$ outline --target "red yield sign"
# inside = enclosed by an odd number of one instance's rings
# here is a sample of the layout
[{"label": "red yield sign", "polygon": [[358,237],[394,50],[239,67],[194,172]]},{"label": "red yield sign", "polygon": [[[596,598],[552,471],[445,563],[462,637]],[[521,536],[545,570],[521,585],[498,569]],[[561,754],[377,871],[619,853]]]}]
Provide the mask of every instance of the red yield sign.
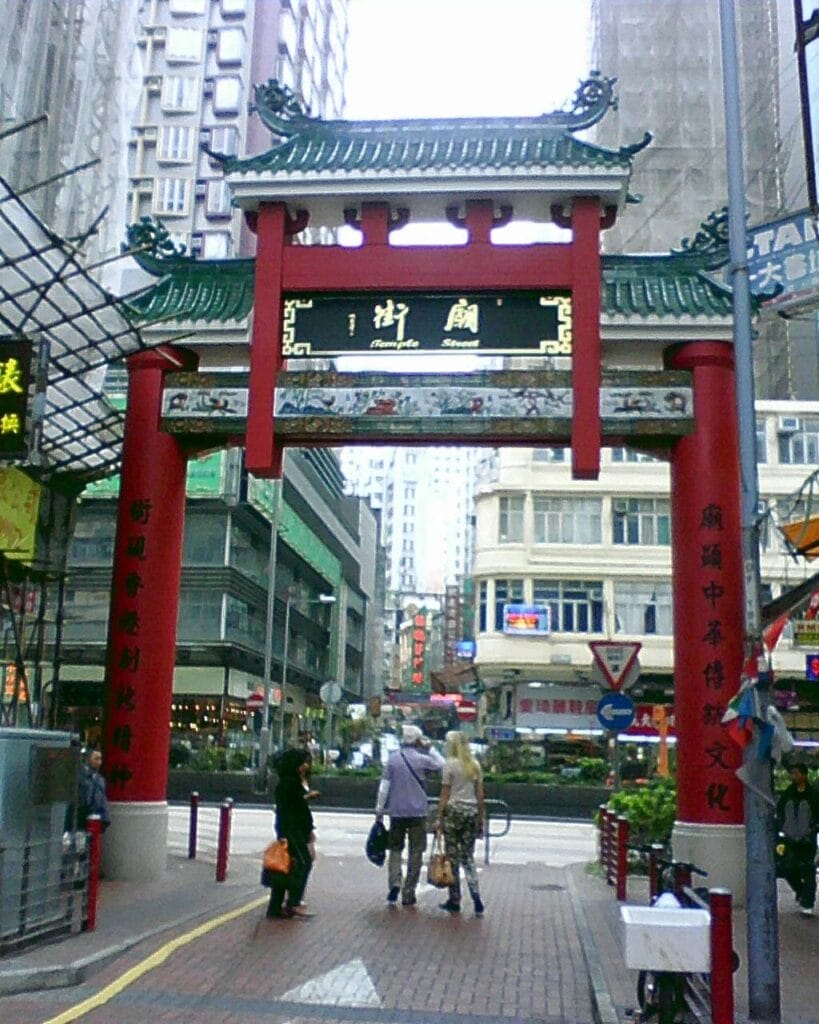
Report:
[{"label": "red yield sign", "polygon": [[588,642],[595,661],[595,665],[602,673],[605,683],[613,690],[618,691],[625,685],[631,685],[638,678],[640,666],[637,657],[642,646],[640,642],[592,641]]}]

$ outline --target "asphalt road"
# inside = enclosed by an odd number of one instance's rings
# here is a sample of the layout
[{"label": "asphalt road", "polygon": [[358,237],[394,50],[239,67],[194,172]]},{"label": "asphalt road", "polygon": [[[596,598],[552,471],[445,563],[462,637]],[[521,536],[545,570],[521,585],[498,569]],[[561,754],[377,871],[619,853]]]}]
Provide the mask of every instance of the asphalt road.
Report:
[{"label": "asphalt road", "polygon": [[[492,819],[489,843],[491,862],[501,864],[524,864],[534,862],[551,867],[563,867],[568,864],[593,860],[595,856],[595,830],[592,824],[583,822],[523,819],[513,819],[507,835],[496,835],[505,828],[505,821]],[[373,821],[372,814],[319,811],[314,813],[318,840],[318,852],[331,849],[335,856],[355,856],[362,853],[367,833]],[[252,855],[260,852],[272,836],[273,816],[270,809],[235,806],[232,812],[231,835],[231,852],[236,855]],[[216,806],[199,807],[197,844],[200,854],[215,848],[217,843],[219,810]],[[175,852],[186,850],[188,842],[189,810],[186,806],[170,807],[169,850]],[[485,842],[479,841],[475,857],[483,862],[485,855]]]}]

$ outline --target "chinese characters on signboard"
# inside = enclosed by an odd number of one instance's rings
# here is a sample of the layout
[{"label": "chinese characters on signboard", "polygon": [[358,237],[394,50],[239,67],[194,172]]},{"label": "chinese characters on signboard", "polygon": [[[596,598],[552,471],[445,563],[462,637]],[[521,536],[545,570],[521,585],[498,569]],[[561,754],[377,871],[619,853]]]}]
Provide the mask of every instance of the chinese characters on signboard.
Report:
[{"label": "chinese characters on signboard", "polygon": [[705,802],[712,812],[728,816],[733,810],[730,796],[735,766],[728,757],[729,749],[721,723],[727,707],[726,689],[728,685],[723,654],[726,644],[726,634],[721,611],[726,592],[723,570],[723,508],[715,503],[704,506],[701,510],[698,530],[700,574],[700,600],[706,607],[706,615],[702,618],[707,624],[698,647],[705,696],[701,711],[707,770],[702,774]]},{"label": "chinese characters on signboard", "polygon": [[503,294],[451,295],[316,296],[284,299],[282,354],[285,358],[363,353],[468,352],[487,354],[539,354],[553,356],[570,356],[572,351],[572,316],[570,295],[556,293],[508,292]]},{"label": "chinese characters on signboard", "polygon": [[426,614],[422,611],[414,615],[412,627],[412,639],[411,680],[413,688],[423,687],[425,683],[425,659],[427,640],[427,629]]},{"label": "chinese characters on signboard", "polygon": [[146,530],[153,512],[151,500],[143,499],[131,501],[128,511],[129,532],[127,537],[125,558],[128,570],[123,579],[123,592],[116,603],[117,617],[112,625],[113,657],[111,676],[114,724],[111,736],[110,762],[107,768],[108,785],[114,790],[125,791],[133,777],[131,747],[134,734],[132,722],[138,711],[139,692],[134,684],[139,668],[143,639],[138,607],[140,594],[145,585],[142,573],[142,566],[148,556]]},{"label": "chinese characters on signboard", "polygon": [[0,343],[0,455],[4,458],[25,457],[27,453],[26,436],[26,417],[31,357],[31,344],[28,340],[13,338],[1,338]]}]

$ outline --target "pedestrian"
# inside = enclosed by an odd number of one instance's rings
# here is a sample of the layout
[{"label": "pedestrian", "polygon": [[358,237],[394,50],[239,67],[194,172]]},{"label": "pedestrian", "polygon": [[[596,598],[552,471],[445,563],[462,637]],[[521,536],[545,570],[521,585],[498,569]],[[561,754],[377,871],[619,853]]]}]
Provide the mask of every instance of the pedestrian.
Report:
[{"label": "pedestrian", "polygon": [[[432,748],[420,729],[413,725],[402,725],[401,747],[390,755],[384,769],[378,791],[376,807],[376,821],[381,822],[386,811],[390,818],[388,846],[388,903],[393,906],[401,893],[403,907],[416,905],[416,890],[420,875],[426,843],[427,798],[426,787],[426,773],[442,771],[444,759]],[[408,841],[408,858],[406,874],[402,884],[402,857],[405,841]]]},{"label": "pedestrian", "polygon": [[291,872],[287,875],[272,875],[270,899],[266,914],[267,918],[305,918],[314,916],[301,904],[313,862],[316,839],[313,818],[308,803],[307,778],[311,764],[310,754],[304,749],[289,749],[280,756],[276,766],[278,781],[274,792],[275,808],[275,831],[278,839],[286,839],[291,860]]},{"label": "pedestrian", "polygon": [[447,901],[439,906],[451,913],[458,913],[461,909],[460,869],[462,868],[477,917],[483,914],[484,906],[480,894],[474,855],[476,838],[483,835],[485,817],[483,780],[481,766],[472,753],[466,735],[458,731],[451,731],[446,734],[446,762],[443,770],[442,783],[436,829],[443,832],[446,853],[451,862],[454,879]]},{"label": "pedestrian", "polygon": [[[101,773],[102,755],[98,749],[90,747],[83,748],[77,789],[76,830],[86,831],[88,818],[96,814],[101,820],[101,831],[105,831],[110,825],[110,814],[106,790],[106,782]],[[73,807],[69,807],[66,817],[66,831],[71,831],[73,824],[71,820]]]},{"label": "pedestrian", "polygon": [[809,782],[807,765],[798,761],[789,767],[791,783],[779,797],[776,812],[778,827],[784,838],[785,849],[782,875],[794,891],[801,913],[806,916],[813,914],[817,890],[816,873],[817,832],[819,828],[819,793]]}]

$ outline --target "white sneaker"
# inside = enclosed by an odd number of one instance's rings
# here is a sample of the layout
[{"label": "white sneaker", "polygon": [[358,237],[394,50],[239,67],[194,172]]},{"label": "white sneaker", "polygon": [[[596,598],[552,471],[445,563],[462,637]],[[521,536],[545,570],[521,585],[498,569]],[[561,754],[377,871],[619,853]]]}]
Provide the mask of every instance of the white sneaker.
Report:
[{"label": "white sneaker", "polygon": [[814,908],[810,907],[800,907],[799,911],[802,916],[814,916]]}]

